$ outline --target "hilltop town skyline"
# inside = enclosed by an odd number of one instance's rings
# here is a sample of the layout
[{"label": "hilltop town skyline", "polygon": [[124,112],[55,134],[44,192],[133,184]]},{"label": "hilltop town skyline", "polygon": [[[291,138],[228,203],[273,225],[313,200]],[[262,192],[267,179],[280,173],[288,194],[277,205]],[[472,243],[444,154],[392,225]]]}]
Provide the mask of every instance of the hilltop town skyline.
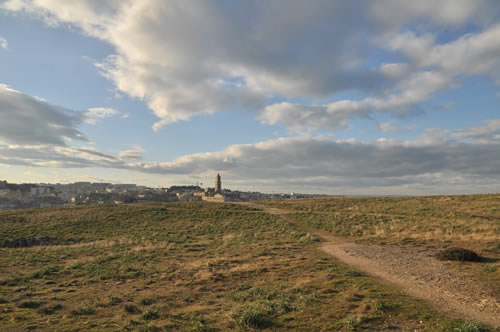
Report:
[{"label": "hilltop town skyline", "polygon": [[5,210],[31,208],[45,208],[61,206],[94,205],[118,205],[134,203],[203,201],[214,202],[238,202],[262,200],[276,200],[318,197],[318,195],[293,193],[271,193],[247,192],[233,189],[223,188],[221,176],[217,173],[213,187],[208,186],[202,187],[202,183],[194,185],[174,185],[167,188],[160,187],[154,188],[132,184],[118,184],[98,182],[78,182],[65,184],[55,183],[28,183],[14,184],[0,179],[0,210]]}]

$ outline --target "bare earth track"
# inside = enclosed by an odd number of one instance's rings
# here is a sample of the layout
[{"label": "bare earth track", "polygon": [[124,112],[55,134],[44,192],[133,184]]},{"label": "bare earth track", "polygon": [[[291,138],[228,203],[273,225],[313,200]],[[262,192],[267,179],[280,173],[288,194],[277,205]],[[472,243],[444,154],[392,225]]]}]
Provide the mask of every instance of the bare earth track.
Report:
[{"label": "bare earth track", "polygon": [[[322,251],[359,270],[397,286],[410,295],[426,300],[442,311],[469,318],[495,326],[500,328],[500,301],[492,293],[490,289],[467,275],[434,258],[435,252],[429,249],[408,245],[389,245],[385,246],[356,244],[345,239],[331,236],[315,230],[308,229],[309,232],[323,239]],[[243,203],[246,205],[261,209],[268,213],[275,215],[287,222],[296,223],[287,216],[288,211],[276,208],[270,208],[252,203]]]}]

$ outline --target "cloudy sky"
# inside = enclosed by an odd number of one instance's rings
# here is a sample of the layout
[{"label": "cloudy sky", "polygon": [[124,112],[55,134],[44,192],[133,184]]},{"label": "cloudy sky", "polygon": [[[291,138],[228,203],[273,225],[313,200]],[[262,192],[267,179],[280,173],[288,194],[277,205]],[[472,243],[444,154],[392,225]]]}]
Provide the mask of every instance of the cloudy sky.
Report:
[{"label": "cloudy sky", "polygon": [[243,1],[125,0],[0,0],[0,178],[13,182],[69,182],[82,181],[144,184],[152,187],[200,183],[211,186],[216,172],[221,172],[224,186],[230,189],[341,194],[420,194],[500,192],[500,3],[496,0],[378,0],[374,1],[294,0]]}]

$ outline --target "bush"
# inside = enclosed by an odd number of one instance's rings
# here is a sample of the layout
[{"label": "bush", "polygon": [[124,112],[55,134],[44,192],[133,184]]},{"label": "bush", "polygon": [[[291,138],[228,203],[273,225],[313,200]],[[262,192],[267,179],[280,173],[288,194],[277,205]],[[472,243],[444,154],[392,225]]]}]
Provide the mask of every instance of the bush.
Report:
[{"label": "bush", "polygon": [[236,324],[242,327],[249,328],[255,328],[259,329],[269,327],[271,324],[270,309],[259,305],[251,305],[239,309],[231,315],[232,319],[236,322]]},{"label": "bush", "polygon": [[496,266],[489,265],[485,265],[483,268],[484,271],[487,272],[495,272],[497,270]]},{"label": "bush", "polygon": [[38,313],[43,314],[52,314],[56,311],[61,309],[64,307],[60,304],[56,304],[52,305],[43,307],[38,310]]},{"label": "bush", "polygon": [[130,304],[126,304],[124,307],[125,311],[132,314],[136,314],[141,312],[142,311],[135,306],[136,305]]},{"label": "bush", "polygon": [[363,274],[359,272],[354,270],[349,269],[344,272],[344,273],[346,276],[355,277],[361,277],[362,275]]},{"label": "bush", "polygon": [[345,323],[346,327],[350,329],[356,328],[358,324],[356,316],[352,315],[346,319],[344,323]]},{"label": "bush", "polygon": [[159,318],[160,316],[158,310],[154,309],[149,309],[143,313],[142,318],[145,320],[154,320]]},{"label": "bush", "polygon": [[489,332],[490,330],[489,328],[479,323],[478,323],[471,321],[453,321],[450,327],[444,330],[451,332]]},{"label": "bush", "polygon": [[21,302],[18,306],[20,308],[31,308],[31,309],[40,307],[41,303],[36,301],[23,301],[25,302]]},{"label": "bush", "polygon": [[147,326],[142,326],[137,330],[140,332],[158,332],[162,331],[162,329],[156,326],[152,325],[145,325]]},{"label": "bush", "polygon": [[153,300],[150,298],[141,298],[140,300],[140,304],[144,306],[147,306],[153,304]]},{"label": "bush", "polygon": [[482,257],[474,251],[462,248],[449,248],[439,252],[436,256],[439,260],[463,261],[473,262],[477,262],[482,261]]},{"label": "bush", "polygon": [[40,270],[34,273],[33,273],[31,277],[35,279],[44,278],[42,277],[51,276],[57,274],[61,269],[61,267],[59,266],[47,266],[40,269]]},{"label": "bush", "polygon": [[110,305],[114,305],[118,304],[122,302],[122,301],[123,300],[118,297],[114,296],[110,296],[108,299],[108,304]]}]

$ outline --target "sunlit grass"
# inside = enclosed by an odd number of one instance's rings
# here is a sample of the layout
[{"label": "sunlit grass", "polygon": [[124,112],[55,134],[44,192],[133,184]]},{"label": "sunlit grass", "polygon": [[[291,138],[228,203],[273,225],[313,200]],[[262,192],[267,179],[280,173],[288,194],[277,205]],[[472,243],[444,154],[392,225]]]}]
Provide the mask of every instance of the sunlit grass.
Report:
[{"label": "sunlit grass", "polygon": [[[278,330],[325,330],[346,331],[354,329],[382,330],[396,328],[407,330],[426,328],[438,331],[451,321],[426,305],[341,264],[317,250],[317,238],[297,227],[261,211],[238,205],[197,202],[191,203],[149,204],[64,208],[0,212],[0,241],[47,237],[55,239],[54,245],[0,249],[0,326],[8,328],[59,330],[88,330],[105,331],[128,330],[222,331],[252,328]],[[59,244],[69,239],[80,239],[72,244]]]}]

